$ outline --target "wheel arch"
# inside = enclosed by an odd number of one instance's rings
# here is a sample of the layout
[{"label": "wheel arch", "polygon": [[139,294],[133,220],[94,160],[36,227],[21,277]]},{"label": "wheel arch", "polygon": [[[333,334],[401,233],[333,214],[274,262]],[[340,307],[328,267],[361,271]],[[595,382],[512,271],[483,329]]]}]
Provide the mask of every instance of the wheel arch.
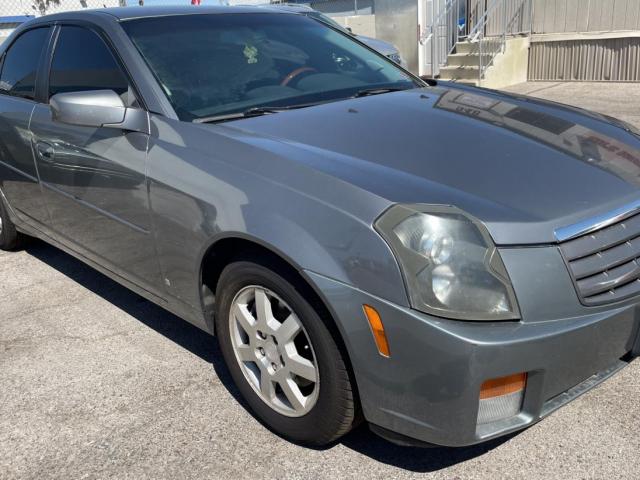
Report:
[{"label": "wheel arch", "polygon": [[215,290],[221,274],[226,265],[238,260],[260,258],[264,259],[265,263],[275,264],[304,289],[302,293],[318,312],[332,335],[348,367],[355,398],[359,401],[358,390],[351,358],[343,330],[337,320],[336,314],[321,292],[300,266],[284,253],[263,241],[242,233],[234,233],[215,238],[208,246],[203,253],[200,264],[199,281],[200,299],[205,319],[211,332],[215,334],[213,314],[215,307]]}]

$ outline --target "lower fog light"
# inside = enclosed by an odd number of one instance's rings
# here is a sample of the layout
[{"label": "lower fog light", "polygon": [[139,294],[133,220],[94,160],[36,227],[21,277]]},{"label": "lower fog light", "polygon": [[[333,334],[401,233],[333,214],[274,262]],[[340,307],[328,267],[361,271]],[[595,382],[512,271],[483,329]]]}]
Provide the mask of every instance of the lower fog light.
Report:
[{"label": "lower fog light", "polygon": [[482,384],[480,392],[477,424],[481,425],[509,418],[514,416],[520,413],[526,385],[527,377],[526,373],[511,375],[511,376],[488,380]]}]

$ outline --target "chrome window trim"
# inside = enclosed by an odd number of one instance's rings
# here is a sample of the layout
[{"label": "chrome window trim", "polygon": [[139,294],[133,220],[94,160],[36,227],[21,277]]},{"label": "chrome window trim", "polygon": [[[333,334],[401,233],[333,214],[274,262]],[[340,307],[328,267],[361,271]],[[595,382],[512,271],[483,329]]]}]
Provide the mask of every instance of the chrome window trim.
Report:
[{"label": "chrome window trim", "polygon": [[599,230],[619,222],[640,212],[640,199],[638,199],[607,213],[567,226],[556,229],[554,233],[556,238],[560,242],[567,241]]}]

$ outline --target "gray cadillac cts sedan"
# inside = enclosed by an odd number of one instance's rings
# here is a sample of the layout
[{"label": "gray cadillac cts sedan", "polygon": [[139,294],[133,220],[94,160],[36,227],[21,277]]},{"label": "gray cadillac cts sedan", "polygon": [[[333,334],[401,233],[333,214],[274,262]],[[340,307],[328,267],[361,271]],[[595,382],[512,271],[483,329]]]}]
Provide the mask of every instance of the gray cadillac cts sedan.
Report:
[{"label": "gray cadillac cts sedan", "polygon": [[216,335],[234,381],[254,414],[276,434],[306,445],[322,445],[333,441],[364,420],[377,433],[400,444],[470,445],[529,426],[614,374],[640,353],[640,136],[627,123],[562,105],[451,84],[428,85],[344,33],[304,16],[263,8],[109,8],[43,17],[21,26],[1,48],[0,131],[1,248],[16,249],[24,234],[37,236],[75,256],[148,299]]}]

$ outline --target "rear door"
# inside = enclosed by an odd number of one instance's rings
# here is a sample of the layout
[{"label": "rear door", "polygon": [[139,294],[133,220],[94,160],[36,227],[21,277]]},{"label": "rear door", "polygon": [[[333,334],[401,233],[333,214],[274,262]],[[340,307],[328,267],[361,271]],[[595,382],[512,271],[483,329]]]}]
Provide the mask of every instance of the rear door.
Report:
[{"label": "rear door", "polygon": [[[117,129],[76,126],[53,121],[49,104],[36,106],[31,123],[35,156],[51,218],[52,228],[64,242],[100,264],[147,290],[157,294],[163,290],[153,236],[147,190],[146,167],[148,134]],[[137,97],[118,57],[98,31],[80,25],[62,25],[54,35],[55,48],[53,52],[48,79],[48,98],[58,93],[98,90],[112,90],[119,94],[128,107],[138,107]]]},{"label": "rear door", "polygon": [[2,59],[2,69],[0,73],[0,187],[11,207],[23,221],[31,223],[48,221],[48,215],[38,180],[38,174],[32,151],[29,124],[32,113],[36,105],[35,99],[38,67],[43,58],[50,35],[50,27],[39,27],[27,31],[18,36],[7,49]]}]

